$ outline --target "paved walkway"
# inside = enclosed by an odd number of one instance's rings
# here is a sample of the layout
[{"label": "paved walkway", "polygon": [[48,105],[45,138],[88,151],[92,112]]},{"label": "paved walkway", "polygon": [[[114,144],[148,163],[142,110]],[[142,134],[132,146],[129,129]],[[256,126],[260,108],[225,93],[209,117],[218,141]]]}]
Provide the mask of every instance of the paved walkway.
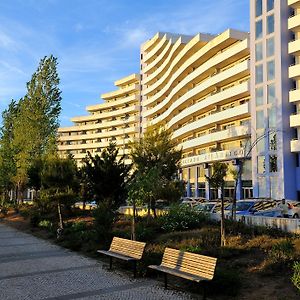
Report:
[{"label": "paved walkway", "polygon": [[133,279],[117,270],[111,271],[107,270],[103,263],[77,254],[43,240],[8,227],[0,223],[0,300],[17,300],[22,299],[31,300],[38,299],[59,300],[82,299],[153,299],[157,300],[164,299],[191,299],[187,295],[169,290],[164,290],[161,283],[150,279]]}]

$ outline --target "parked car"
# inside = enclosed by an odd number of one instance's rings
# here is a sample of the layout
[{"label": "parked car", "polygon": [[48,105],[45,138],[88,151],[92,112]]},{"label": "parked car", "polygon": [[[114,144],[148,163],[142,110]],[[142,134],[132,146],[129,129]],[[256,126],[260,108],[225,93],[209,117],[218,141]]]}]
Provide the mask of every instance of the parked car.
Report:
[{"label": "parked car", "polygon": [[[275,206],[265,210],[259,211],[254,213],[254,215],[258,216],[275,217],[282,217],[281,210],[280,212],[279,205],[280,205],[281,201],[276,201],[276,205]],[[299,218],[300,216],[300,202],[296,201],[288,200],[286,201],[289,207],[288,214],[290,218]]]},{"label": "parked car", "polygon": [[198,201],[193,199],[194,198],[185,197],[183,198],[182,199],[181,205],[183,205],[188,206],[192,208],[193,207],[199,203]]},{"label": "parked car", "polygon": [[203,202],[205,203],[200,203],[195,205],[194,208],[199,211],[201,212],[208,213],[215,213],[220,212],[221,208],[221,203],[219,202]]},{"label": "parked car", "polygon": [[[253,215],[258,212],[276,206],[276,202],[272,201],[252,200],[247,199],[249,200],[241,200],[237,201],[236,206],[236,214],[239,215]],[[232,209],[232,203],[225,207],[225,214],[228,215],[231,213]]]}]

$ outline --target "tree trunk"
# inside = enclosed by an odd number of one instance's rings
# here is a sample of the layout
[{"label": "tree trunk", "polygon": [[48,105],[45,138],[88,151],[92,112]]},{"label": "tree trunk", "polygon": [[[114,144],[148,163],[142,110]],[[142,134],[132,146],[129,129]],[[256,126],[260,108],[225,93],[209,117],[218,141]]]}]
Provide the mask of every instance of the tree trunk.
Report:
[{"label": "tree trunk", "polygon": [[61,210],[61,205],[59,199],[58,201],[58,208],[59,222],[59,228],[62,229],[63,229],[63,220]]},{"label": "tree trunk", "polygon": [[157,218],[156,209],[155,205],[155,201],[153,198],[151,201],[151,206],[153,213],[154,218]]},{"label": "tree trunk", "polygon": [[235,182],[234,192],[233,199],[232,207],[231,216],[232,220],[236,220],[236,206],[237,198],[236,200],[237,189],[238,183],[238,179],[236,179]]},{"label": "tree trunk", "polygon": [[225,222],[224,205],[224,186],[222,186],[221,191],[221,247],[225,246],[226,242],[225,229]]},{"label": "tree trunk", "polygon": [[133,201],[133,213],[132,222],[131,235],[131,239],[135,241],[136,239],[136,233],[135,229],[136,223],[135,224],[136,218],[136,204],[134,199]]}]

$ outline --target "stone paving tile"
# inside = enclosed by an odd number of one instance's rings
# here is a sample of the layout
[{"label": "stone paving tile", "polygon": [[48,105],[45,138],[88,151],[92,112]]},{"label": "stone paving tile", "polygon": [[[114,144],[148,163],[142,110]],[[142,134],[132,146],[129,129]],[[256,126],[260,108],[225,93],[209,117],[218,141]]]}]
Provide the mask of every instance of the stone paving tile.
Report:
[{"label": "stone paving tile", "polygon": [[89,300],[102,299],[131,299],[144,300],[170,299],[174,300],[185,299],[190,299],[190,296],[186,294],[164,289],[159,282],[149,279],[133,279],[117,270],[111,271],[107,270],[103,263],[83,256],[59,247],[50,243],[6,226],[0,223],[0,300],[38,300],[42,299],[55,300],[60,300],[83,299]]}]

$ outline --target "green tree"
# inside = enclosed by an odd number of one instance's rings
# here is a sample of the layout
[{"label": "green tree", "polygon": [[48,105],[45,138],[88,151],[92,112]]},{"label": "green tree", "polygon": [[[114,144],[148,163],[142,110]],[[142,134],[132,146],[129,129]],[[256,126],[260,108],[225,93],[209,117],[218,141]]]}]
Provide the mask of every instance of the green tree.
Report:
[{"label": "green tree", "polygon": [[61,108],[60,104],[61,100],[61,92],[59,88],[59,79],[57,71],[57,59],[51,55],[49,57],[45,57],[41,60],[37,70],[32,76],[31,80],[27,84],[27,93],[23,99],[19,103],[19,113],[14,125],[12,146],[17,150],[15,155],[16,169],[16,174],[14,180],[19,192],[18,197],[21,201],[21,195],[27,183],[28,171],[32,161],[47,153],[55,151],[56,145],[56,139],[57,129],[59,125],[58,119]]},{"label": "green tree", "polygon": [[214,162],[212,165],[212,171],[213,171],[211,176],[206,176],[206,180],[208,181],[210,188],[213,188],[217,190],[221,189],[221,246],[225,246],[226,242],[225,225],[224,203],[224,193],[225,179],[228,169],[228,168],[227,164],[219,162]]},{"label": "green tree", "polygon": [[94,157],[89,153],[85,160],[81,172],[84,173],[80,176],[85,179],[82,183],[83,187],[89,195],[93,195],[94,200],[99,204],[101,202],[105,202],[112,210],[116,210],[120,205],[121,203],[125,201],[127,191],[126,190],[126,185],[131,167],[130,165],[125,165],[124,156],[119,159],[117,157],[119,151],[114,143],[110,143],[108,147],[102,151],[101,156],[97,155]]},{"label": "green tree", "polygon": [[162,176],[168,180],[172,179],[177,172],[180,166],[180,160],[182,155],[182,151],[177,149],[176,142],[172,139],[170,131],[160,128],[153,127],[147,129],[142,138],[134,142],[132,146],[131,156],[135,167],[138,171],[142,173],[146,173],[150,170],[154,168],[160,171],[161,176]]},{"label": "green tree", "polygon": [[150,216],[150,209],[152,209],[155,217],[156,215],[155,204],[155,200],[161,198],[172,201],[178,200],[182,192],[182,183],[178,180],[176,175],[179,168],[182,151],[177,149],[174,141],[172,140],[170,132],[162,128],[150,128],[144,133],[144,137],[133,143],[131,155],[136,171],[132,179],[138,184],[132,184],[130,190],[132,195],[138,195],[143,198],[143,203],[148,204],[148,216]]},{"label": "green tree", "polygon": [[0,130],[0,185],[3,192],[3,202],[7,197],[8,193],[13,187],[13,179],[16,174],[17,168],[16,170],[15,155],[17,149],[14,147],[12,142],[14,137],[14,128],[16,120],[19,114],[19,106],[16,101],[12,100],[9,105],[7,109],[3,111],[2,116],[2,126]]}]

